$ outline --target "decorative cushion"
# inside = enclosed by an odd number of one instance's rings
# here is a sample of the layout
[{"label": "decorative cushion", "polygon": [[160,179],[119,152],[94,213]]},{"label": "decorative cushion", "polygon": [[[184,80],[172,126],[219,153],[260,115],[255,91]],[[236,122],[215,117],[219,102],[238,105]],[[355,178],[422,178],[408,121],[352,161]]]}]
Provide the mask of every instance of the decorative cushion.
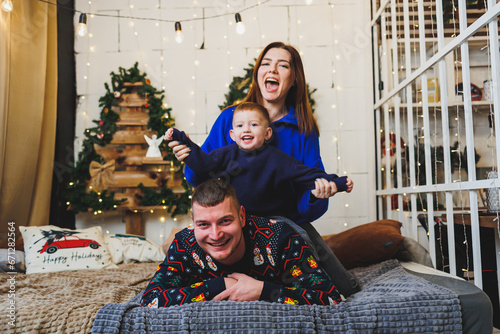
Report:
[{"label": "decorative cushion", "polygon": [[183,229],[176,228],[172,228],[170,235],[167,238],[163,243],[162,246],[162,248],[164,255],[167,255],[169,249],[171,244],[175,237],[175,233],[176,234],[182,230]]},{"label": "decorative cushion", "polygon": [[337,234],[322,236],[326,243],[332,250],[345,268],[350,269],[357,267],[367,266],[376,263],[392,258],[399,249],[403,242],[404,237],[401,234],[400,229],[402,225],[399,221],[385,219],[358,226]]},{"label": "decorative cushion", "polygon": [[106,244],[107,244],[112,260],[113,264],[119,264],[123,262],[124,261],[124,257],[123,246],[119,238],[114,237],[115,235],[104,234],[104,239]]},{"label": "decorative cushion", "polygon": [[116,234],[112,235],[106,235],[105,238],[107,244],[110,250],[113,261],[116,264],[123,262],[125,263],[138,262],[159,262],[163,261],[165,256],[162,252],[161,246],[152,240],[143,236],[127,234]]},{"label": "decorative cushion", "polygon": [[42,226],[19,227],[23,236],[24,242],[26,269],[26,274],[37,273],[89,269],[116,268],[117,266],[113,264],[111,256],[102,234],[102,229],[98,226],[79,230],[63,229],[56,226],[48,225]]}]

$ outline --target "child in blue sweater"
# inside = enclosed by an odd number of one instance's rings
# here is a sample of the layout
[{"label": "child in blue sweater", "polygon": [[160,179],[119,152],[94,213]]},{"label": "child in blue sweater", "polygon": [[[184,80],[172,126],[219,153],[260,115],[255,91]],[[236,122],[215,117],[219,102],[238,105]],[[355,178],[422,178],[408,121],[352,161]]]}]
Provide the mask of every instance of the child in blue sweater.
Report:
[{"label": "child in blue sweater", "polygon": [[[165,140],[175,140],[181,145],[185,145],[190,148],[189,155],[182,160],[198,175],[202,175],[205,179],[216,178],[223,179],[232,184],[236,190],[241,203],[249,213],[260,216],[272,216],[277,215],[286,217],[292,220],[298,219],[297,203],[303,193],[309,190],[316,198],[311,197],[311,202],[318,198],[327,198],[340,191],[352,192],[353,181],[346,177],[339,177],[334,174],[327,174],[323,170],[306,166],[275,147],[265,143],[273,137],[269,116],[266,109],[257,103],[245,102],[235,108],[233,118],[233,127],[230,131],[230,136],[236,143],[214,150],[208,154],[202,151],[200,147],[191,141],[185,133],[172,128],[165,133]],[[317,181],[321,177],[333,183],[331,193],[319,193],[317,189]]]}]

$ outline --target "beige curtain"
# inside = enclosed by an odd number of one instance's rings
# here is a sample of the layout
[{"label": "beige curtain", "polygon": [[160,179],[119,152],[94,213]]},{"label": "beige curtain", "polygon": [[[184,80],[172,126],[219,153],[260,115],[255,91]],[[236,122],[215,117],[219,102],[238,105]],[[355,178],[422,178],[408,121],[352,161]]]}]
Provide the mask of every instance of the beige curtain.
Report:
[{"label": "beige curtain", "polygon": [[14,221],[17,226],[49,224],[50,201],[56,125],[57,91],[57,10],[56,6],[35,0],[13,1],[14,9],[9,13],[1,13],[0,24],[0,230],[3,235],[7,232],[7,222]]}]

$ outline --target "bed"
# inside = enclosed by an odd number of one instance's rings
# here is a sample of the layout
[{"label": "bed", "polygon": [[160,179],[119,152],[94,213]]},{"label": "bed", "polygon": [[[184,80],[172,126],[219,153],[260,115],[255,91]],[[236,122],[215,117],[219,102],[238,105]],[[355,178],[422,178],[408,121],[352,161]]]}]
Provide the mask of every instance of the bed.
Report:
[{"label": "bed", "polygon": [[[330,333],[334,332],[361,333],[492,333],[491,303],[485,294],[474,285],[415,262],[406,262],[409,258],[415,261],[414,252],[403,244],[411,240],[404,238],[402,244],[392,258],[369,265],[352,268],[348,272],[356,277],[361,289],[336,306],[310,306],[284,305],[259,301],[249,302],[211,301],[161,309],[140,308],[139,301],[141,293],[148,283],[157,267],[158,262],[144,262],[120,264],[113,268],[26,274],[20,273],[0,273],[1,282],[0,291],[4,315],[0,322],[0,333],[150,333],[264,333]],[[12,314],[12,304],[17,310]]]}]

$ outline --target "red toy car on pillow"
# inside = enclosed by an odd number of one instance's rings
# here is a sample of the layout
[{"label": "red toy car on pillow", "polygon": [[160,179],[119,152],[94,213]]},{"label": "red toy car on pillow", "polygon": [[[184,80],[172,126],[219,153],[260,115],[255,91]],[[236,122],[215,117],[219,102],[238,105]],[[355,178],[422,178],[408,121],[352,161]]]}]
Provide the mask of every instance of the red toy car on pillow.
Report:
[{"label": "red toy car on pillow", "polygon": [[39,252],[41,254],[45,252],[49,254],[53,254],[59,249],[68,248],[89,247],[93,249],[98,249],[101,245],[96,241],[92,239],[83,239],[78,237],[74,235],[64,235],[57,240],[51,239],[48,240],[43,247]]}]

